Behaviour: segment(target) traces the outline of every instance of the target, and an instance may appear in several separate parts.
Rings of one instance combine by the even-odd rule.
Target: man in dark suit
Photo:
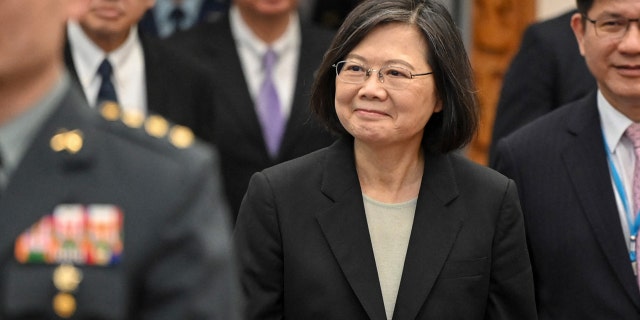
[[[62,56],[63,28],[67,18],[75,17],[88,7],[85,0],[54,1],[23,0],[0,2],[0,145],[2,181],[0,188],[0,293],[0,319],[238,319],[238,287],[230,243],[230,229],[217,171],[217,159],[211,151],[195,140],[184,127],[168,125],[157,118],[149,118],[142,129],[130,129],[118,119],[118,108],[105,107],[103,116],[88,106],[65,72]]]
[[[201,25],[168,39],[172,46],[184,50],[184,54],[193,54],[203,67],[207,68],[212,76],[210,87],[215,96],[214,141],[220,150],[226,191],[234,215],[236,215],[252,174],[272,165],[300,156],[330,144],[333,139],[309,114],[309,93],[316,69],[333,36],[332,32],[299,22],[296,12],[297,1],[287,0],[265,2],[253,0],[238,0],[233,3],[230,14],[217,23],[209,23]],[[280,109],[284,115],[285,121],[279,148],[273,154],[268,150],[263,131],[265,124],[259,114],[261,99],[258,91],[265,78],[261,60],[264,53],[269,48],[273,48],[279,56],[274,73],[276,90],[281,102]]]
[[[523,36],[520,48],[505,75],[496,113],[492,136],[492,145],[490,149],[490,158],[495,157],[495,146],[499,139],[537,118],[557,108],[562,105],[580,98],[596,88],[596,84],[584,61],[580,56],[580,52],[570,25],[571,16],[577,11],[572,10],[554,18],[533,24],[527,28]]]
[[[571,25],[578,40],[580,50],[599,87],[585,97],[548,114],[512,134],[499,142],[493,166],[516,181],[525,217],[525,223],[534,274],[539,319],[640,319],[640,295],[635,258],[636,246],[632,237],[637,231],[634,207],[640,206],[639,195],[633,191],[640,182],[635,176],[635,166],[638,162],[633,141],[634,129],[640,120],[640,33],[637,26],[629,18],[640,17],[640,0],[577,0],[579,13],[572,15]]]
[[[213,22],[219,19],[228,9],[230,0],[156,0],[155,6],[145,12],[138,25],[142,33],[165,38],[178,31],[185,30],[204,22]]]
[[[73,78],[82,88],[89,105],[97,105],[99,92],[98,88],[103,78],[98,74],[103,61],[109,61],[112,69],[111,80],[115,88],[119,104],[127,111],[143,114],[154,113],[159,114],[175,122],[189,127],[201,138],[209,142],[212,140],[212,128],[213,116],[211,91],[207,86],[209,76],[191,60],[169,48],[158,39],[138,33],[136,25],[144,11],[153,4],[154,0],[121,1],[91,0],[90,10],[78,19],[70,21],[67,26],[67,40],[65,48],[65,62]],[[112,12],[115,18],[109,17],[108,12]]]

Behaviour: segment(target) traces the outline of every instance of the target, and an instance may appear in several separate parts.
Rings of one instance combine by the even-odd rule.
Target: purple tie
[[[634,146],[635,160],[634,172],[633,179],[633,217],[634,221],[640,207],[640,124],[634,123],[629,126],[625,132],[627,136],[632,142]],[[636,254],[640,253],[640,241],[636,241]],[[635,270],[638,277],[638,283],[640,287],[640,270]]]
[[[263,58],[264,76],[264,80],[260,88],[257,104],[258,112],[267,149],[270,155],[275,158],[278,152],[284,129],[284,121],[278,96],[273,80],[272,73],[277,59],[277,55],[272,49],[268,49]]]

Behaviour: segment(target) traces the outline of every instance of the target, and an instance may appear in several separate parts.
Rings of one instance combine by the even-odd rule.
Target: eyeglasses
[[[414,77],[429,75],[433,73],[433,72],[414,74],[409,70],[403,67],[395,66],[384,66],[377,70],[369,68],[368,69],[360,64],[349,61],[341,61],[332,65],[336,71],[337,78],[346,83],[355,84],[361,84],[365,82],[373,72],[377,71],[378,80],[382,83],[385,88],[392,89],[405,89]]]
[[[630,26],[631,22],[640,22],[640,19],[630,19],[622,17],[604,17],[596,20],[592,20],[584,14],[582,14],[583,18],[588,21],[595,25],[595,32],[597,36],[601,38],[616,39],[620,39],[624,37]]]

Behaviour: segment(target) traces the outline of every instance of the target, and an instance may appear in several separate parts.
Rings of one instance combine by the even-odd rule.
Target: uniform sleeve
[[[192,174],[184,180],[186,184],[175,187],[186,189],[188,197],[181,202],[183,206],[172,213],[171,218],[166,221],[163,230],[158,230],[164,248],[144,276],[142,309],[140,319],[241,319],[241,294],[236,262],[231,240],[231,231],[228,208],[222,197],[220,174],[214,169],[218,167],[217,158],[211,158],[212,161],[203,161],[197,166],[188,170]]]
[[[491,274],[489,298],[485,319],[537,319],[532,271],[526,243],[523,215],[514,182],[509,180],[497,221],[495,237],[493,243]]]
[[[275,319],[283,319],[283,258],[282,245],[277,216],[277,208],[271,187],[265,175],[261,173],[255,173],[251,179],[247,191],[240,208],[234,235],[234,239],[238,247],[240,265],[241,281],[246,300],[245,312],[248,319],[258,319],[262,320]]]

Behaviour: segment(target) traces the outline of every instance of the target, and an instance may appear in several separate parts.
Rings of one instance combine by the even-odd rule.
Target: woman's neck
[[[354,147],[356,167],[360,183],[363,193],[369,197],[381,202],[390,203],[395,203],[407,201],[416,198],[418,195],[422,179],[424,168],[424,156],[419,146],[410,148],[393,146],[373,148],[367,145],[364,145],[356,141]]]

